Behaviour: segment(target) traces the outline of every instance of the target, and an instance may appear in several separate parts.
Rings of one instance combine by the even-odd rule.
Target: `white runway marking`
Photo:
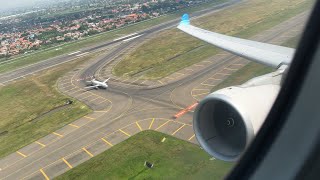
[[[72,55],[82,52],[80,51],[75,51],[77,52],[73,52],[67,55]]]
[[[77,55],[76,56],[80,57],[78,56],[82,56],[88,54],[90,52],[86,52],[82,53]]]

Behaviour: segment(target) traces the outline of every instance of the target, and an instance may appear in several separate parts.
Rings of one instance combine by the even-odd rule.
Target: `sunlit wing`
[[[227,51],[250,60],[264,64],[273,67],[277,68],[281,65],[286,65],[290,63],[296,50],[291,48],[269,44],[249,40],[228,36],[206,30],[190,25],[189,18],[187,14],[182,16],[182,20],[177,28],[197,38],[207,42]]]

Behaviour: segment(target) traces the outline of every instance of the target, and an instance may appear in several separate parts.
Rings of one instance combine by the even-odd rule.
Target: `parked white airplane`
[[[107,80],[100,82],[102,81],[99,81],[94,78],[90,81],[86,81],[89,83],[91,83],[90,86],[84,87],[87,88],[92,88],[97,89],[99,88],[106,89],[108,88],[108,84],[107,83],[110,78],[106,79]]]
[[[190,24],[188,15],[184,14],[178,28],[183,31],[193,36],[216,46],[222,49],[250,60],[264,64],[275,68],[275,72],[254,78],[241,85],[225,88],[217,91],[210,94],[201,101],[197,107],[194,114],[193,122],[195,134],[200,145],[211,155],[219,159],[227,161],[234,161],[239,158],[259,130],[269,112],[279,92],[284,73],[291,61],[295,52],[295,49],[279,46],[238,38],[224,35],[198,28]]]

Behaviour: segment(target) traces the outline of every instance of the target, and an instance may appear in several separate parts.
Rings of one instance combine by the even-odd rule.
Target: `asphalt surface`
[[[198,101],[208,94],[211,88],[248,63],[248,61],[224,52],[171,75],[169,80],[163,80],[151,88],[143,88],[122,82],[111,81],[109,90],[85,90],[83,81],[77,81],[88,76],[96,75],[100,68],[111,62],[120,54],[143,39],[144,35],[133,40],[117,42],[117,46],[101,55],[93,61],[83,64],[59,79],[58,87],[61,92],[74,97],[87,104],[92,108],[94,112],[75,121],[70,124],[0,160],[0,179],[47,179],[55,177],[97,155],[118,143],[143,130],[151,129],[169,134],[193,143],[197,143],[192,128],[192,110],[177,119],[172,118],[175,114]],[[299,15],[252,38],[261,41],[279,44],[296,35],[302,27],[306,19],[306,13]],[[9,75],[9,79],[21,74],[17,73]],[[169,25],[162,28],[171,27]]]

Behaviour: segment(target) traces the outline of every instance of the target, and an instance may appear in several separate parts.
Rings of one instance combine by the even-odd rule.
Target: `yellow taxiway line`
[[[100,139],[102,140],[107,144],[110,146],[112,146],[114,145],[110,143],[110,142],[103,138]]]
[[[16,151],[17,153],[25,158],[28,156],[18,151]]]
[[[88,151],[84,146],[82,149],[83,150],[90,156],[93,157],[93,154]]]
[[[64,158],[61,159],[64,161],[64,162],[70,169],[73,168],[69,162]]]
[[[119,131],[126,135],[130,137],[130,136],[131,135],[126,132],[120,129],[119,130]]]
[[[46,180],[50,180],[48,176],[46,174],[41,168],[40,171],[45,178]]]

